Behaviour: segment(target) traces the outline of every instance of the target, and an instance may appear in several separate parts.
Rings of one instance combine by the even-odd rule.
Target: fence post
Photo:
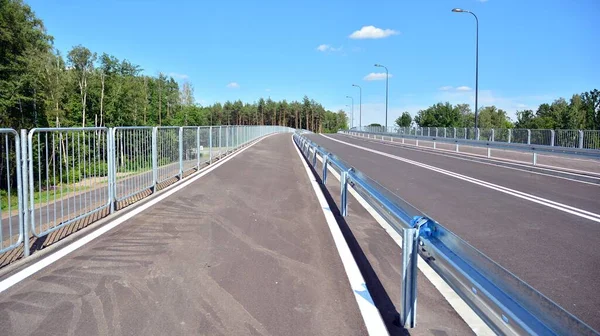
[[[448,128],[444,127],[444,138],[447,138],[447,129]]]
[[[495,140],[495,129],[491,129],[491,141],[494,142]]]
[[[222,156],[222,126],[219,126],[218,138],[219,154],[219,158],[223,157]]]
[[[480,139],[480,128],[476,128],[475,130],[476,134],[475,133],[476,137],[476,140],[479,141]]]
[[[28,197],[29,188],[28,177],[28,163],[28,155],[27,150],[28,146],[27,142],[28,138],[27,130],[22,129],[20,141],[21,141],[21,177],[22,181],[17,181],[21,183],[21,187],[17,189],[22,190],[20,203],[22,204],[20,211],[22,211],[22,223],[20,223],[22,227],[24,254],[25,258],[30,255],[29,238],[29,207],[30,205]]]
[[[579,148],[583,148],[584,142],[584,134],[583,130],[580,130],[578,131],[579,135]]]
[[[213,126],[209,126],[209,165],[212,164],[212,133]]]
[[[402,278],[401,289],[402,293],[401,316],[401,323],[404,328],[414,328],[416,324],[417,287],[417,282],[418,244],[418,228],[405,228],[403,231],[402,252],[403,256],[402,263]]]
[[[512,129],[508,129],[508,143],[511,143],[512,133]]]
[[[313,148],[313,158],[312,163],[313,167],[316,167],[317,156],[317,152],[316,148]]]
[[[467,139],[467,129],[465,126],[464,131],[464,139]]]
[[[340,208],[342,216],[347,216],[347,186],[348,172],[346,171],[342,171],[341,173],[341,177],[340,181],[341,185],[341,198],[340,196],[341,201]]]
[[[107,130],[107,154],[108,176],[108,193],[110,208],[110,214],[114,213],[116,206],[116,150],[115,146],[116,138],[116,129],[112,128]]]
[[[438,137],[438,127],[436,127],[435,130],[435,137]]]
[[[179,179],[181,180],[183,177],[183,127],[179,127],[178,134],[179,132],[178,138],[179,136],[179,150],[178,148],[179,156]]]
[[[550,146],[554,146],[555,142],[555,130],[552,130],[550,131],[551,133]]]
[[[197,127],[196,137],[197,145],[196,149],[197,163],[197,171],[201,170],[200,169],[200,127]]]
[[[329,154],[326,154],[323,158],[323,169],[322,176],[323,176],[322,180],[322,184],[324,185],[326,184],[327,176],[327,171],[329,158]]]
[[[457,136],[457,130],[454,126],[453,131],[453,138],[456,138]]]
[[[156,191],[157,182],[158,178],[158,151],[157,146],[158,142],[157,139],[158,133],[158,129],[157,127],[153,127],[152,132],[152,173],[153,179],[152,192],[155,193]]]
[[[531,143],[531,129],[527,129],[527,144],[530,145]]]

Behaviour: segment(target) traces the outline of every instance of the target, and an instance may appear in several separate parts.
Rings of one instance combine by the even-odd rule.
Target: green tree
[[[461,127],[461,113],[458,108],[448,102],[444,103],[438,103],[424,110],[420,110],[414,120],[421,127]]]
[[[411,115],[407,112],[403,112],[401,116],[396,119],[395,122],[399,127],[410,127],[412,123],[412,119]]]
[[[478,124],[479,128],[487,129],[492,128],[497,129],[508,128],[512,128],[512,123],[504,110],[496,108],[495,106],[488,106],[480,109],[478,119],[479,117]]]

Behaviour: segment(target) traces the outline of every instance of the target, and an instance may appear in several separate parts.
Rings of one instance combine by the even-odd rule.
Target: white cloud
[[[271,90],[272,89],[268,88],[264,90],[267,92],[270,92]]]
[[[458,91],[471,91],[472,89],[470,87],[466,86],[460,86],[455,89]]]
[[[400,34],[396,31],[391,29],[382,29],[371,25],[372,26],[364,26],[359,30],[352,33],[349,37],[353,39],[376,39],[385,38],[390,36]]]
[[[441,91],[448,91],[453,89],[453,87],[451,86],[443,86],[438,89]]]
[[[472,91],[472,88],[471,88],[467,86],[460,86],[456,87],[450,86],[443,86],[438,89],[441,91],[461,91],[463,92]]]
[[[167,75],[174,78],[175,79],[181,80],[185,80],[189,79],[189,76],[185,74],[175,73],[176,72],[171,72]]]
[[[240,88],[240,85],[236,82],[231,82],[225,87],[229,88],[234,89]]]
[[[321,44],[315,49],[321,52],[334,52],[341,51],[342,49],[342,47],[335,48],[327,44]]]
[[[367,81],[371,81],[382,80],[386,79],[386,73],[370,73],[363,78],[363,79]],[[389,74],[389,78],[391,78],[393,74]]]

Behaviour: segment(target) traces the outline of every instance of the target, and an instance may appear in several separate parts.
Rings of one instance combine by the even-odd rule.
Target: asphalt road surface
[[[344,143],[313,134],[308,137],[381,184],[451,230],[522,279],[597,330],[600,330],[600,292],[594,289],[599,287],[600,269],[600,196],[600,186],[522,171],[489,165],[405,148],[393,145],[353,138],[340,134],[330,136]],[[393,158],[347,145],[356,145],[393,155]]]

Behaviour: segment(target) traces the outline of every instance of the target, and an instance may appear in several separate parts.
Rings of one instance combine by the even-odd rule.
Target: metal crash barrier
[[[322,164],[322,184],[326,183],[328,169],[332,169],[339,174],[341,191],[339,208],[342,215],[346,216],[348,211],[347,202],[348,188],[352,188],[402,236],[402,297],[399,305],[401,323],[406,328],[413,328],[416,323],[417,283],[417,264],[419,255],[457,293],[495,333],[505,335],[598,335],[598,333],[558,305],[502,267],[440,224],[422,213],[362,173],[349,166],[336,156],[296,132],[293,137],[295,142],[307,160],[317,171],[317,158],[320,157]]]

